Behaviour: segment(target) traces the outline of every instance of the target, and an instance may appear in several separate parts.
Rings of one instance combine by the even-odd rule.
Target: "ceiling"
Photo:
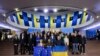
[[[7,13],[8,14],[13,11],[14,11],[14,8],[24,9],[25,8],[32,7],[45,6],[59,6],[72,7],[83,9],[84,8],[88,8],[88,10],[92,12],[95,16],[96,17],[96,16],[100,16],[100,5],[100,0],[0,0],[0,20],[2,23],[5,19],[6,18],[2,16],[3,13]],[[97,20],[99,20],[100,20],[100,17],[97,19],[95,18],[94,24],[96,22],[98,21],[99,22],[100,22],[100,21]]]

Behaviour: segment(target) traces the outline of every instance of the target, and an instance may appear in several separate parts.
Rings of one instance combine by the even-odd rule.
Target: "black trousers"
[[[21,54],[25,54],[25,45],[21,45],[20,48],[20,50]]]
[[[27,44],[25,44],[25,53],[27,53],[29,49],[29,45]]]
[[[73,46],[72,47],[72,43],[69,43],[69,50],[72,50]]]
[[[79,49],[80,51],[80,53],[85,53],[85,44],[81,44]]]
[[[33,46],[31,45],[30,44],[28,50],[29,48],[29,54],[33,54]]]
[[[14,55],[17,55],[18,53],[18,45],[14,45]]]

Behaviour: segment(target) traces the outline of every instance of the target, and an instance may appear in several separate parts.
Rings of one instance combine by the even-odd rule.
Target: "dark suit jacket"
[[[55,41],[55,45],[60,46],[64,46],[64,42],[61,38],[61,40],[57,40]]]
[[[81,44],[86,44],[86,38],[84,36],[81,40]]]
[[[24,38],[22,40],[22,35],[23,33],[21,33],[20,36],[20,44],[24,44],[25,42],[25,34],[24,34]]]
[[[29,40],[28,40],[30,45],[34,44],[32,45],[36,46],[36,36],[32,34],[32,38],[29,37],[31,37],[29,33],[28,36]]]
[[[72,43],[79,43],[79,38],[76,36],[72,36]]]

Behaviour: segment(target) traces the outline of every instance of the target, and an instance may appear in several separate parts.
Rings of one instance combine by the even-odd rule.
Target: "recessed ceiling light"
[[[100,16],[96,16],[96,18],[100,18]]]
[[[39,9],[35,8],[34,7],[34,11],[37,11]]]
[[[16,11],[20,11],[19,8],[15,8],[14,10]]]
[[[54,8],[53,11],[56,12],[59,10],[56,8]]]
[[[48,9],[46,7],[44,10],[44,13],[48,13]]]
[[[85,11],[86,11],[89,9],[87,8],[82,9]]]

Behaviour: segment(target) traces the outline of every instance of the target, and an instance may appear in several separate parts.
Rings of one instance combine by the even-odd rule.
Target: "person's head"
[[[72,35],[76,36],[78,34],[75,33]]]
[[[47,34],[48,35],[50,35],[49,31]]]
[[[39,36],[41,35],[37,34],[38,37],[41,37]]]
[[[61,32],[61,36],[64,36],[63,32],[62,34]]]
[[[60,40],[61,38],[61,36],[57,36],[57,40]]]
[[[78,31],[78,35],[81,35],[80,31],[79,33]]]
[[[18,37],[17,33],[16,35],[15,33],[15,39],[19,38]]]
[[[86,36],[82,35],[81,34],[82,38],[86,38],[84,37]]]
[[[74,33],[71,33],[71,35],[74,35]]]
[[[65,37],[66,38],[68,38],[66,34]]]
[[[31,33],[34,35],[35,35],[35,33]]]
[[[57,31],[55,31],[54,34],[57,34]]]
[[[51,36],[55,35],[53,34],[52,32]]]
[[[38,44],[38,46],[43,46],[43,41],[42,38]]]
[[[41,43],[44,41],[41,39],[40,42]]]
[[[41,36],[44,36],[42,35],[44,34],[40,33]]]
[[[46,38],[46,34],[44,34],[45,39]]]
[[[49,40],[48,38],[48,42],[51,42],[50,38]]]

